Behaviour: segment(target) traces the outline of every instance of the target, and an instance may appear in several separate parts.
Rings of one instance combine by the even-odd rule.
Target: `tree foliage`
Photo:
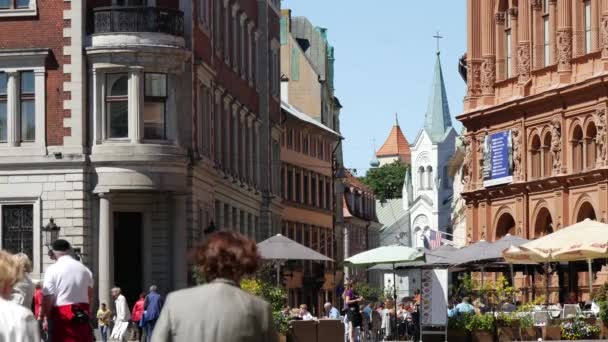
[[[378,168],[373,168],[369,170],[365,176],[358,178],[373,190],[378,200],[383,201],[390,199],[402,198],[402,192],[406,170],[409,166],[400,161],[396,161],[390,164],[386,164]]]

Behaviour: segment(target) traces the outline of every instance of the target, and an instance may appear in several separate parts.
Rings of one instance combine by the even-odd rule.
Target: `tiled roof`
[[[410,150],[410,146],[401,129],[397,122],[393,127],[387,138],[385,142],[382,146],[376,153],[376,157],[382,157],[399,156],[402,161],[409,163],[411,154]]]
[[[345,179],[344,181],[347,186],[361,190],[373,194],[373,190],[365,184],[352,174],[349,170],[345,169]]]
[[[383,226],[382,228],[383,230],[390,227],[398,221],[406,213],[403,209],[403,201],[400,197],[399,199],[390,199],[383,203],[376,201],[376,213],[378,220]]]

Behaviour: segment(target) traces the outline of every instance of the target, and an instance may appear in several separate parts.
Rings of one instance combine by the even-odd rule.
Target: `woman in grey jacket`
[[[279,339],[274,325],[271,307],[268,303],[240,289],[240,280],[245,275],[255,273],[259,258],[255,242],[237,233],[224,231],[213,234],[206,242],[195,250],[194,260],[208,283],[193,288],[177,291],[168,295],[152,336],[152,342],[189,342],[198,341],[247,342],[275,342]]]
[[[17,267],[18,277],[18,281],[14,286],[11,295],[11,301],[21,305],[28,309],[32,310],[32,306],[35,288],[35,286],[31,279],[29,274],[32,272],[32,265],[28,256],[23,253],[19,253],[12,256]]]

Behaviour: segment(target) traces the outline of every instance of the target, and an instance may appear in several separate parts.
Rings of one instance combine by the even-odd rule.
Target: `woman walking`
[[[345,292],[345,303],[348,307],[347,315],[349,323],[348,335],[349,337],[349,342],[355,342],[355,332],[356,328],[360,328],[362,325],[362,316],[360,312],[359,304],[364,298],[356,294],[355,287],[355,282],[351,280],[347,285],[347,289]]]

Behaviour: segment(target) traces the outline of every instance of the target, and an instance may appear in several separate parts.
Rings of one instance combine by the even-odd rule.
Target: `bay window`
[[[145,94],[143,119],[144,123],[144,139],[155,140],[161,140],[166,139],[166,112],[167,90],[167,81],[166,74],[156,73],[145,73],[144,90]]]
[[[128,84],[129,78],[127,73],[112,73],[106,75],[106,83],[107,91],[105,100],[106,106],[107,134],[108,138],[113,139],[128,138],[129,133],[128,130]]]
[[[21,141],[26,142],[33,142],[36,138],[35,133],[36,122],[35,114],[36,116],[35,103],[35,92],[34,71],[22,71],[20,74],[20,102],[21,124]]]

